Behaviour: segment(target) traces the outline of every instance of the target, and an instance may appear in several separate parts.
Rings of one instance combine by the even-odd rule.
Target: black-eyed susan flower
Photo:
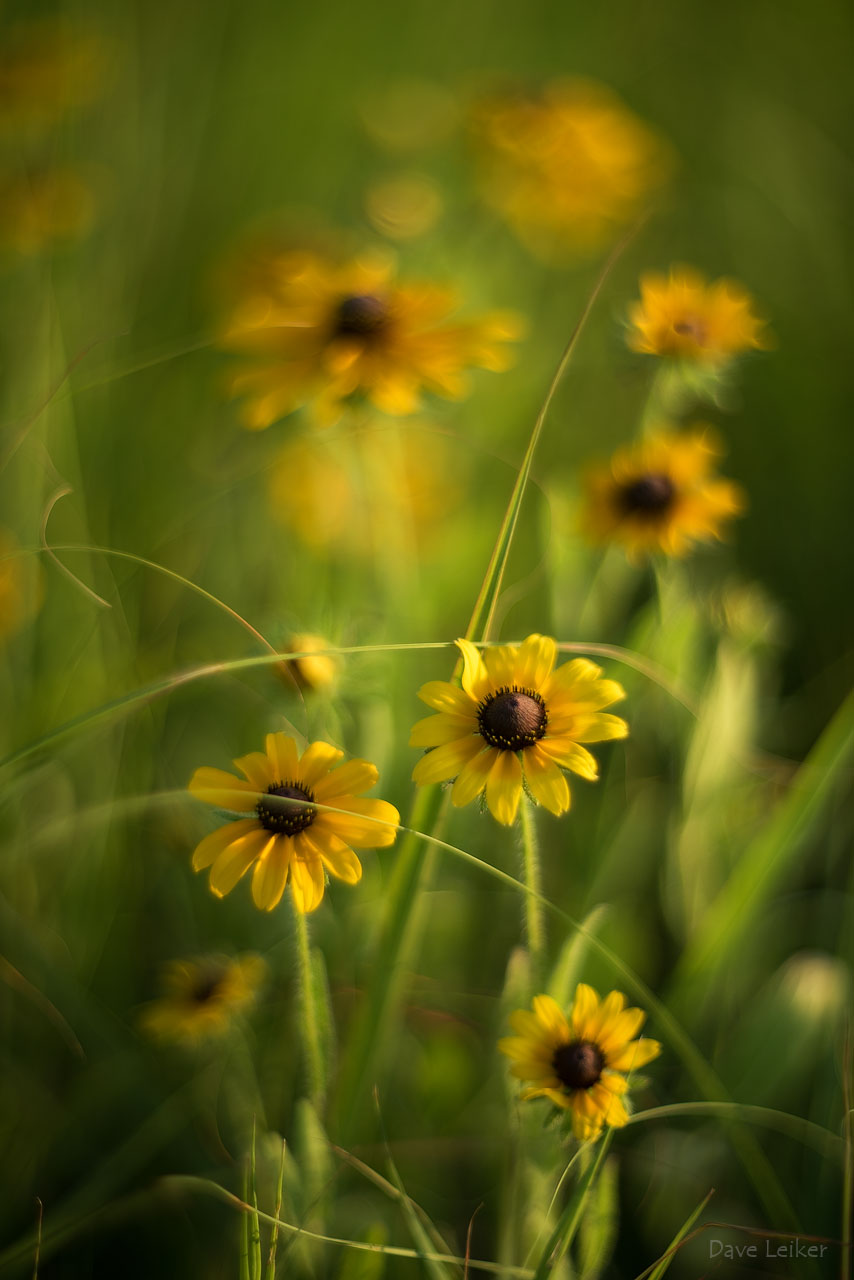
[[[261,956],[249,953],[235,958],[213,955],[172,961],[163,968],[160,983],[162,995],[143,1009],[139,1019],[141,1027],[151,1036],[164,1041],[191,1044],[218,1037],[227,1032],[237,1018],[254,1003],[268,970]]]
[[[282,664],[284,678],[289,681],[292,675],[301,689],[315,691],[328,688],[336,681],[338,670],[338,663],[335,656],[322,652],[330,647],[329,642],[322,636],[312,633],[294,633],[289,638],[286,648],[287,652],[300,656],[292,658]]]
[[[622,226],[637,216],[666,180],[671,167],[670,149],[605,86],[585,79],[564,79],[550,83],[536,93],[521,91],[492,94],[474,106],[472,123],[484,195],[532,251],[549,259],[592,250],[612,239]]]
[[[521,1095],[523,1099],[546,1097],[559,1109],[571,1112],[573,1135],[581,1141],[596,1139],[605,1125],[617,1128],[626,1125],[629,1116],[623,1100],[630,1083],[625,1076],[659,1056],[661,1045],[650,1038],[633,1039],[646,1017],[639,1008],[626,1008],[625,996],[614,990],[601,1001],[595,989],[581,982],[577,988],[573,1005],[566,1017],[552,997],[540,995],[533,999],[533,1011],[519,1010],[510,1015],[510,1024],[517,1035],[500,1040],[498,1048],[512,1060],[511,1075],[532,1083]]]
[[[769,342],[764,323],[753,311],[753,300],[743,286],[734,280],[720,279],[708,284],[699,272],[687,266],[673,266],[668,277],[654,272],[644,275],[640,280],[641,299],[630,307],[628,343],[633,350],[643,353],[719,366],[741,352],[768,347]]]
[[[295,909],[303,913],[313,911],[323,898],[327,873],[352,885],[358,882],[363,871],[353,848],[379,848],[393,844],[400,815],[390,803],[361,796],[379,779],[376,766],[358,758],[336,768],[344,752],[322,741],[312,742],[300,756],[294,740],[282,733],[267,734],[265,752],[253,752],[234,761],[244,778],[210,766],[197,769],[188,787],[192,794],[214,807],[252,814],[213,831],[195,848],[192,865],[196,871],[210,867],[210,888],[220,898],[229,893],[253,865],[252,898],[260,909],[273,910],[289,882]],[[315,808],[316,803],[341,812]]]
[[[453,292],[429,283],[397,284],[389,256],[364,257],[341,266],[312,252],[273,253],[263,270],[257,261],[252,272],[252,287],[235,310],[222,340],[226,350],[251,358],[231,379],[230,390],[244,401],[243,424],[250,429],[262,430],[302,405],[310,402],[316,422],[325,426],[337,420],[347,403],[364,399],[376,409],[395,416],[410,415],[418,409],[424,392],[461,400],[468,392],[467,371],[475,366],[501,372],[511,364],[507,343],[519,336],[519,321],[506,313],[494,313],[469,321],[453,319],[458,302]]]
[[[595,541],[614,541],[621,544],[633,561],[656,550],[673,557],[685,556],[695,542],[722,538],[722,524],[743,511],[747,502],[742,490],[733,482],[715,475],[712,468],[723,451],[717,436],[707,427],[678,435],[661,430],[638,442],[619,449],[608,463],[592,468],[586,476],[586,503],[582,518],[585,530]]]
[[[485,790],[487,806],[498,821],[510,825],[515,819],[524,781],[535,799],[556,816],[570,808],[570,789],[562,770],[567,769],[593,781],[599,776],[597,762],[583,744],[625,737],[628,731],[625,721],[601,710],[625,696],[619,683],[602,677],[601,668],[586,659],[575,659],[554,670],[557,651],[555,640],[535,633],[518,646],[506,645],[480,650],[463,638],[456,642],[463,655],[462,687],[443,681],[427,682],[417,696],[439,713],[418,721],[411,732],[410,745],[430,748],[414,768],[413,779],[421,785],[455,779],[450,799],[457,808],[468,804]]]

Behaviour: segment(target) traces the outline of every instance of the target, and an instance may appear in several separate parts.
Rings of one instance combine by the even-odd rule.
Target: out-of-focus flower
[[[636,560],[656,550],[677,558],[686,554],[695,542],[722,538],[721,524],[744,511],[747,499],[738,485],[713,474],[713,466],[724,450],[714,433],[706,427],[678,435],[661,430],[640,442],[621,447],[608,463],[593,467],[585,477],[586,503],[582,518],[585,532],[596,541],[614,541],[623,545],[630,559]]]
[[[327,688],[335,682],[338,670],[338,664],[334,656],[321,652],[331,646],[323,636],[311,633],[297,633],[290,636],[286,647],[288,652],[303,655],[282,663],[283,675],[286,680],[293,676],[301,688],[307,690],[318,690]]]
[[[188,788],[194,796],[217,808],[255,814],[214,830],[200,842],[193,855],[193,870],[210,869],[210,888],[219,898],[229,893],[253,864],[252,897],[259,909],[272,910],[281,898],[289,882],[295,909],[303,914],[314,910],[323,898],[327,872],[351,885],[361,879],[362,867],[352,848],[385,848],[395,841],[399,812],[385,801],[361,797],[379,779],[376,766],[358,758],[334,769],[344,752],[322,741],[314,742],[299,756],[294,740],[282,733],[267,734],[265,753],[254,752],[234,761],[243,779],[216,768],[197,768]],[[314,808],[317,803],[343,812]]]
[[[0,175],[0,247],[24,254],[35,254],[57,243],[76,240],[88,231],[94,218],[95,202],[91,189],[80,175],[69,169],[54,169],[35,173]]]
[[[18,140],[40,137],[68,113],[97,99],[105,90],[111,51],[103,38],[94,33],[79,34],[57,21],[46,20],[20,23],[6,29],[0,51],[0,135],[14,136]]]
[[[429,748],[413,770],[413,779],[422,785],[456,778],[450,798],[456,807],[466,806],[485,790],[488,808],[499,822],[509,825],[515,820],[524,780],[535,799],[556,816],[570,808],[570,793],[563,768],[594,781],[598,775],[598,763],[582,744],[626,737],[628,728],[624,720],[601,710],[626,696],[618,682],[602,678],[601,668],[585,659],[575,659],[554,670],[557,648],[554,639],[533,633],[519,646],[507,645],[480,650],[463,638],[456,642],[464,657],[462,687],[443,681],[430,681],[419,690],[419,698],[438,712],[415,723],[409,745]]]
[[[8,637],[14,634],[33,618],[41,606],[43,591],[43,578],[41,567],[31,559],[26,559],[20,555],[17,542],[10,532],[0,527],[0,645]]]
[[[764,322],[754,314],[752,297],[737,281],[723,279],[707,284],[703,276],[691,267],[673,266],[668,277],[655,273],[647,273],[640,280],[641,299],[630,307],[628,343],[634,351],[692,362],[720,365],[739,353],[752,349],[766,348],[769,344]]]
[[[375,143],[389,152],[409,153],[427,148],[445,140],[458,124],[459,108],[455,96],[447,87],[434,81],[416,78],[407,78],[394,81],[376,90],[361,104],[361,115],[366,131]]]
[[[442,211],[442,197],[437,184],[425,174],[407,172],[384,178],[372,184],[365,193],[365,207],[368,218],[376,230],[392,239],[403,240],[414,238],[431,229],[437,221]]]
[[[501,372],[512,362],[506,344],[520,335],[517,317],[496,312],[468,322],[451,319],[458,301],[452,292],[429,283],[397,284],[393,264],[387,256],[366,256],[341,266],[308,251],[273,255],[264,276],[254,265],[255,287],[236,306],[221,343],[227,350],[251,358],[230,380],[231,393],[244,401],[243,423],[249,428],[260,431],[309,401],[319,425],[329,425],[340,417],[346,404],[361,400],[392,416],[410,415],[418,409],[424,391],[457,400],[468,394],[467,371],[475,366]]]
[[[596,1140],[605,1125],[616,1128],[626,1126],[629,1117],[623,1100],[630,1084],[625,1075],[655,1059],[661,1051],[660,1043],[650,1038],[633,1039],[646,1017],[639,1008],[627,1008],[624,994],[613,990],[602,1001],[593,987],[580,983],[568,1018],[552,998],[544,994],[533,999],[533,1011],[519,1010],[510,1015],[510,1024],[517,1035],[500,1040],[498,1048],[512,1059],[511,1075],[532,1084],[521,1095],[523,1099],[545,1097],[560,1109],[571,1112],[573,1134],[579,1141]]]
[[[360,558],[375,555],[379,539],[393,539],[397,545],[426,544],[443,530],[448,517],[460,504],[464,490],[463,466],[444,436],[424,431],[385,426],[348,438],[349,449],[343,447],[341,440],[318,435],[292,439],[281,449],[270,474],[269,492],[274,516],[282,524],[295,532],[306,545],[318,550],[334,549]]]
[[[249,953],[235,958],[217,955],[173,961],[164,967],[161,977],[162,996],[145,1007],[140,1014],[140,1025],[150,1035],[160,1040],[191,1045],[222,1036],[255,1001],[268,969],[259,955]]]
[[[539,93],[512,92],[485,97],[472,111],[472,126],[485,199],[502,215],[529,249],[550,260],[593,250],[610,241],[623,226],[640,214],[667,178],[672,166],[670,149],[604,85],[584,79],[563,79],[544,86]]]

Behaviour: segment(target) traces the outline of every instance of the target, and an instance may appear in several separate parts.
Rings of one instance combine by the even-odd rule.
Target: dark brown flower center
[[[593,1042],[581,1040],[559,1046],[555,1051],[552,1061],[553,1069],[563,1085],[568,1089],[575,1090],[589,1089],[599,1080],[604,1064],[604,1055]]]
[[[687,316],[675,322],[672,327],[674,332],[681,337],[691,337],[698,345],[702,345],[706,342],[707,332],[706,327],[698,317]]]
[[[670,477],[662,473],[651,473],[621,487],[619,493],[619,505],[625,515],[658,516],[666,512],[671,505],[675,496],[675,488]]]
[[[195,976],[189,994],[189,998],[192,1004],[200,1005],[205,1004],[214,998],[220,990],[224,977],[224,971],[218,966],[207,966]]]
[[[387,327],[389,320],[389,311],[386,302],[377,296],[366,294],[346,297],[338,305],[334,325],[334,333],[336,337],[348,337],[369,340],[374,338]]]
[[[481,704],[478,713],[479,732],[490,746],[503,750],[518,751],[535,743],[545,735],[548,719],[547,711],[542,697],[536,691],[520,689],[514,686],[488,695]]]
[[[256,809],[258,818],[264,828],[277,834],[294,835],[304,830],[311,825],[317,813],[310,805],[314,798],[309,790],[293,782],[281,782],[268,787],[268,796],[289,800],[310,802],[307,804],[279,804],[263,799],[259,800]]]

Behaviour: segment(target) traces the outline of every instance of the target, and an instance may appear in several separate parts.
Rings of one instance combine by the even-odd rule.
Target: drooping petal
[[[487,781],[486,793],[488,806],[494,817],[504,825],[512,825],[515,819],[522,790],[522,770],[521,765],[515,753],[511,751],[500,751],[493,765]]]
[[[448,780],[457,776],[467,762],[471,760],[483,749],[483,741],[478,735],[472,735],[438,747],[430,751],[416,764],[412,774],[413,780],[422,785]]]
[[[552,813],[559,816],[569,810],[571,801],[570,790],[565,778],[548,754],[542,748],[544,744],[540,743],[525,750],[523,754],[523,766],[525,775],[532,794],[537,801]]]
[[[357,884],[362,877],[362,866],[354,851],[342,840],[331,831],[322,831],[316,832],[316,828],[311,831],[305,831],[297,838],[304,843],[310,855],[320,859],[328,872],[332,875],[348,884]]]
[[[307,861],[294,857],[291,863],[290,881],[294,905],[297,911],[303,914],[310,913],[319,905],[323,897],[325,886],[322,863],[317,859],[313,858]]]
[[[238,778],[227,772],[216,768],[202,767],[195,771],[189,785],[190,792],[197,798],[215,807],[241,812],[248,812],[254,809],[259,798],[259,790],[249,782]]]
[[[564,736],[546,738],[538,745],[542,753],[557,765],[570,770],[587,779],[595,781],[598,777],[598,764],[594,757],[582,746]]]
[[[475,799],[483,790],[498,753],[496,748],[487,748],[463,766],[454,784],[451,795],[452,804],[456,807],[463,807]]]
[[[273,841],[280,838],[261,827],[257,827],[233,843],[217,858],[210,871],[210,887],[216,896],[222,897],[229,893],[255,860],[259,858]]]
[[[490,691],[490,684],[488,672],[480,652],[469,640],[459,639],[455,642],[463,655],[464,665],[462,680],[462,687],[477,703]]]
[[[256,864],[252,881],[252,894],[254,902],[259,909],[270,911],[278,904],[284,892],[292,848],[292,841],[285,838],[277,838],[270,844]]]
[[[211,865],[221,853],[237,840],[259,825],[255,818],[246,818],[221,826],[210,833],[197,845],[192,858],[192,866],[196,872]]]

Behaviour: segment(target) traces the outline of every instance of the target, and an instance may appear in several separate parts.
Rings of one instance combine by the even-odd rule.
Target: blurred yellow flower
[[[429,176],[415,172],[404,172],[375,181],[365,192],[364,204],[369,221],[377,230],[391,239],[402,240],[414,238],[431,229],[441,215],[443,204],[440,188]]]
[[[463,638],[456,642],[464,657],[462,687],[443,681],[427,682],[417,696],[438,712],[415,723],[409,745],[430,748],[415,767],[412,777],[422,785],[456,778],[450,798],[456,807],[466,806],[485,790],[488,808],[499,822],[509,825],[515,820],[524,780],[535,799],[556,816],[570,808],[570,792],[562,768],[594,781],[598,775],[597,762],[582,744],[626,737],[628,730],[625,721],[601,710],[626,696],[616,681],[601,678],[601,668],[585,659],[576,659],[554,670],[558,647],[553,639],[533,633],[520,646],[506,645],[480,650]]]
[[[656,550],[675,557],[686,555],[694,542],[721,539],[721,524],[745,510],[746,498],[739,485],[711,473],[723,449],[715,434],[709,428],[699,428],[689,433],[677,434],[661,430],[636,443],[621,447],[608,463],[591,468],[585,479],[586,503],[582,516],[583,528],[593,540],[619,542],[633,561]]]
[[[273,910],[289,882],[295,909],[303,914],[315,910],[324,896],[326,872],[352,885],[359,881],[363,869],[352,848],[384,848],[395,841],[399,812],[385,801],[361,797],[378,779],[377,767],[359,758],[333,769],[344,752],[320,740],[309,745],[300,758],[294,740],[282,733],[267,734],[265,753],[254,752],[234,761],[243,779],[217,768],[197,768],[188,787],[192,795],[217,808],[255,814],[214,830],[199,843],[192,858],[195,871],[210,867],[210,888],[219,898],[229,893],[253,864],[252,897],[259,909]],[[344,813],[317,809],[315,804],[327,805]]]
[[[152,1036],[163,1041],[191,1044],[223,1035],[239,1015],[254,1003],[267,971],[266,964],[257,954],[246,954],[234,959],[217,955],[173,961],[164,967],[161,977],[162,996],[142,1009],[139,1020],[142,1029]]]
[[[10,532],[0,527],[0,643],[16,632],[35,616],[41,606],[43,590],[42,567],[31,558],[25,558],[20,554],[17,542]]]
[[[48,20],[17,23],[5,29],[0,55],[0,135],[12,135],[18,140],[38,137],[55,125],[69,112],[96,99],[105,90],[111,51],[105,40],[98,34],[74,32],[60,21]]]
[[[94,198],[90,188],[80,175],[71,170],[55,169],[36,173],[0,175],[0,246],[24,254],[34,254],[59,242],[75,240],[85,234],[92,224],[95,208]]]
[[[316,423],[328,426],[340,417],[347,403],[362,399],[390,415],[410,415],[418,409],[424,391],[459,400],[468,393],[467,371],[474,366],[502,372],[512,362],[506,344],[519,336],[519,321],[507,313],[492,313],[472,321],[454,321],[451,317],[458,301],[452,292],[429,283],[397,284],[389,257],[368,256],[340,265],[309,251],[273,254],[263,275],[255,265],[252,288],[235,309],[222,340],[225,349],[253,359],[230,379],[230,391],[244,400],[243,422],[248,429],[261,430],[310,401]]]
[[[318,690],[327,688],[335,682],[339,665],[334,656],[324,654],[322,650],[329,648],[329,642],[322,636],[311,633],[297,633],[290,636],[286,647],[288,652],[304,655],[282,663],[283,676],[287,681],[292,674],[300,687],[307,690]]]
[[[529,249],[550,260],[593,250],[610,241],[621,228],[640,213],[668,177],[672,165],[670,149],[604,85],[586,79],[562,79],[544,86],[537,95],[521,91],[490,95],[475,106],[471,119],[485,198],[503,216]]]
[[[571,1111],[573,1135],[581,1142],[598,1138],[604,1125],[623,1128],[629,1120],[623,1099],[629,1084],[625,1074],[641,1067],[660,1055],[661,1045],[650,1038],[633,1039],[646,1017],[639,1008],[627,1008],[624,994],[613,990],[602,1001],[593,987],[579,983],[570,1013],[566,1017],[554,1000],[546,994],[533,999],[533,1011],[517,1010],[509,1018],[516,1035],[499,1041],[498,1049],[512,1059],[511,1075],[533,1084],[522,1092],[522,1099],[545,1097],[561,1110]]]
[[[450,446],[447,439],[438,433],[384,426],[348,437],[349,449],[330,435],[291,439],[279,452],[270,474],[269,491],[273,514],[280,523],[296,532],[305,544],[319,550],[333,548],[358,557],[374,556],[380,539],[391,539],[396,546],[427,542],[443,530],[448,516],[459,506],[463,495],[465,463]]]
[[[719,365],[740,352],[768,347],[769,341],[764,322],[754,314],[752,297],[737,281],[723,279],[707,284],[703,276],[690,267],[673,266],[668,277],[655,273],[648,273],[641,278],[641,299],[630,308],[628,343],[632,349],[643,353]]]

